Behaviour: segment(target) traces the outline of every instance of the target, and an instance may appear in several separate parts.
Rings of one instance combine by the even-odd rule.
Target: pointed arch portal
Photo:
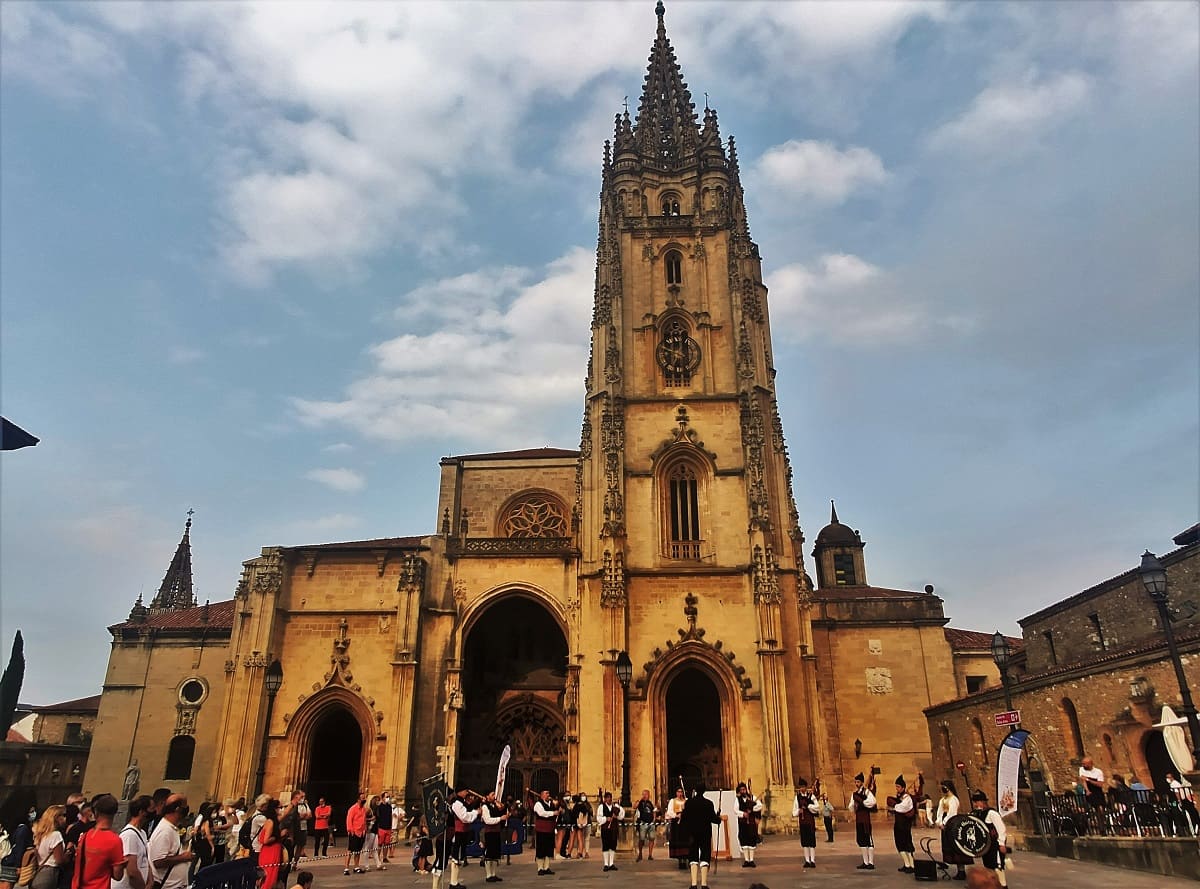
[[[519,792],[523,786],[561,790],[567,783],[567,762],[562,702],[566,681],[568,648],[566,638],[555,616],[544,605],[525,595],[516,593],[498,598],[473,620],[464,642],[462,683],[465,705],[460,724],[458,767],[458,783],[485,793],[494,786],[499,755],[506,743],[513,748],[505,787]]]
[[[341,816],[357,798],[362,767],[363,741],[361,728],[355,717],[345,707],[333,706],[326,710],[313,725],[309,736],[307,780],[302,784],[313,806],[323,796],[332,807],[339,821]]]
[[[700,779],[708,788],[727,787],[721,713],[721,699],[716,685],[706,671],[694,666],[687,666],[677,672],[667,686],[665,696],[667,774],[671,785],[666,795],[677,786],[680,776],[688,790]]]

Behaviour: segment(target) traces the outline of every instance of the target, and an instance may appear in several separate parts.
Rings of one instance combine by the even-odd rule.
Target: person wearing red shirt
[[[118,811],[118,801],[109,793],[97,798],[93,804],[93,812],[96,818],[94,828],[82,835],[77,850],[73,889],[109,889],[111,880],[120,880],[125,876],[126,860],[122,840],[112,829],[112,822]]]
[[[327,856],[330,838],[330,821],[332,814],[332,808],[324,798],[319,798],[318,803],[314,810],[314,855]]]
[[[346,817],[347,844],[348,850],[344,875],[350,875],[352,862],[355,874],[366,872],[360,865],[360,859],[365,840],[367,822],[366,803],[367,796],[366,791],[361,791],[357,802],[349,808]]]

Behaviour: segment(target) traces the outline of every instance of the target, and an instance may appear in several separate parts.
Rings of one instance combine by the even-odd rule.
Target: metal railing
[[[1044,836],[1196,837],[1200,821],[1194,801],[1189,798],[1182,799],[1173,792],[1159,792],[1151,790],[1130,790],[1108,794],[1103,804],[1093,805],[1075,793],[1057,794],[1046,792],[1035,794],[1035,830]]]
[[[192,889],[254,889],[256,882],[256,869],[249,856],[211,865],[196,872]]]

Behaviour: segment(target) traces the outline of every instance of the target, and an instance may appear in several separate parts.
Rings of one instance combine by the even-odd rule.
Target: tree
[[[24,676],[25,664],[22,635],[19,629],[15,635],[11,656],[0,681],[0,741],[5,740],[13,721]]]

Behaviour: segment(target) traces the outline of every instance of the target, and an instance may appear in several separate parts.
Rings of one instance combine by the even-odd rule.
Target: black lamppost
[[[1200,724],[1183,669],[1172,627],[1168,607],[1167,577],[1165,569],[1153,553],[1147,550],[1143,555],[1139,571],[1144,586],[1158,610],[1161,623],[1166,637],[1169,653],[1176,675],[1181,695],[1182,705],[1181,709],[1187,721],[1191,738],[1194,767],[1200,767]]]
[[[620,805],[627,809],[632,806],[630,780],[629,743],[630,726],[629,715],[629,697],[628,693],[633,671],[633,664],[627,651],[622,650],[618,655],[615,666],[617,677],[623,689],[623,746],[622,783]]]
[[[998,668],[1004,693],[1006,708],[1007,712],[1013,710],[1009,682],[1008,667],[1011,655],[1008,640],[1001,632],[997,631],[992,638],[991,648],[994,661]]]
[[[275,698],[282,684],[283,678],[283,671],[280,661],[276,658],[266,669],[264,676],[264,687],[267,694],[267,702],[263,733],[253,795],[257,797],[262,793],[265,773],[266,764],[269,729]]]

